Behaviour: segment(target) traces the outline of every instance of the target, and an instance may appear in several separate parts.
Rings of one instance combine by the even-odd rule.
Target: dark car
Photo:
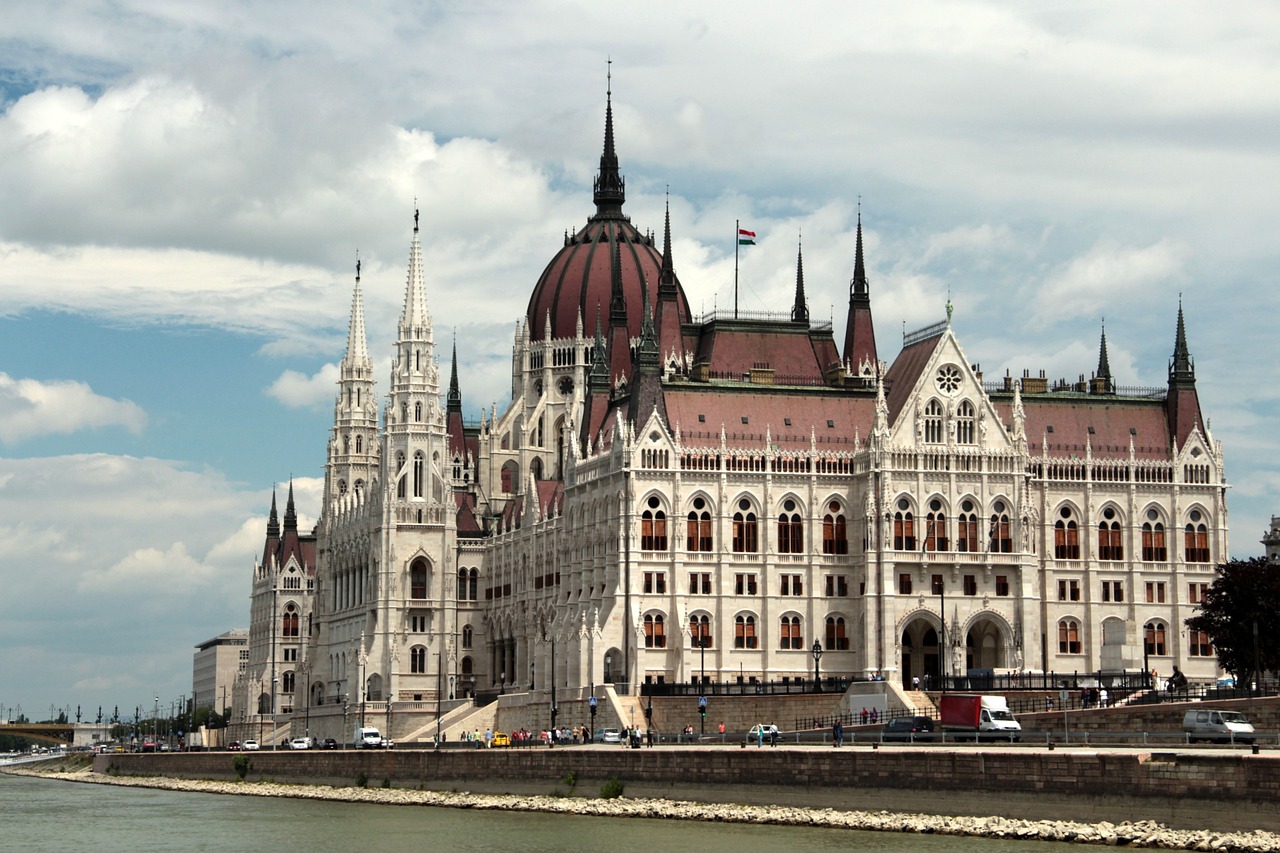
[[[333,738],[326,738],[323,742],[323,749],[337,749],[338,747],[337,741]]]
[[[886,742],[905,742],[934,740],[935,724],[933,719],[923,716],[911,716],[893,719],[886,724],[882,731],[882,740]]]

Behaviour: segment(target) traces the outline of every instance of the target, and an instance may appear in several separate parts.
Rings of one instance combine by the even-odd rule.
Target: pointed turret
[[[322,516],[334,500],[352,489],[357,489],[374,478],[377,466],[377,409],[374,393],[373,365],[368,349],[361,283],[361,262],[357,259],[346,352],[339,366],[339,388],[329,446],[329,456],[322,510]]]
[[[791,318],[793,322],[808,324],[809,318],[804,288],[802,246],[798,242],[797,258],[795,299],[791,314]]]
[[[452,347],[450,383],[447,400],[447,412],[452,413],[462,413],[462,404],[458,378],[456,332]]]
[[[430,334],[430,321],[426,305],[426,294],[422,262],[419,221],[420,210],[414,209],[414,224],[404,306],[400,323],[400,336],[402,340],[408,337],[407,332],[425,328]]]
[[[857,224],[854,274],[850,282],[850,299],[843,354],[844,361],[855,374],[864,375],[867,369],[873,373],[878,370],[878,360],[867,278],[865,270],[861,217],[859,208]]]
[[[630,365],[630,336],[628,330],[628,307],[624,293],[621,266],[621,243],[615,242],[611,245],[612,267],[612,280],[609,329],[609,349],[610,377],[611,383],[626,373]]]
[[[261,564],[264,568],[269,567],[278,549],[281,532],[277,511],[276,494],[273,487],[271,508],[269,516]]]
[[[1170,388],[1177,387],[1195,387],[1194,363],[1190,355],[1187,343],[1182,303],[1180,299],[1178,311],[1174,352],[1170,362],[1169,373],[1169,380]]]
[[[594,199],[597,209],[597,216],[621,216],[621,208],[625,201],[625,181],[620,174],[617,154],[615,150],[611,101],[611,67],[608,76],[606,116],[604,146],[600,160],[599,173],[594,182]]]
[[[468,467],[467,459],[468,451],[463,415],[462,402],[458,374],[456,331],[452,347],[450,384],[447,397],[446,414],[450,456],[456,461],[462,461],[462,467]]]
[[[298,528],[298,523],[294,497],[294,493],[292,479],[290,479],[284,521],[284,533],[292,532],[296,533]]]
[[[666,363],[673,361],[683,366],[685,352],[680,313],[680,294],[674,271],[669,199],[668,195],[666,206],[664,229],[664,245],[658,291],[658,301],[655,320],[660,358]]]
[[[1098,367],[1090,386],[1091,393],[1098,394],[1112,394],[1116,391],[1111,372],[1104,324],[1101,332]]]
[[[1169,389],[1166,404],[1170,433],[1176,447],[1184,447],[1190,434],[1197,428],[1203,436],[1205,431],[1202,421],[1195,379],[1194,363],[1188,348],[1182,304],[1180,299],[1178,313],[1174,352],[1169,365],[1168,385]]]

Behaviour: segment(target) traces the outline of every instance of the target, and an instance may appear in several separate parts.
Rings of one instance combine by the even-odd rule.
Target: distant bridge
[[[0,733],[23,737],[42,742],[71,746],[89,746],[95,742],[109,740],[110,726],[105,724],[83,723],[9,723],[0,725]]]

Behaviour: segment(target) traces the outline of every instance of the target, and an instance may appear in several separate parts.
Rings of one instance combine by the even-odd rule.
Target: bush
[[[251,759],[247,755],[239,754],[234,757],[233,762],[233,768],[242,782],[245,778],[248,771],[252,769]]]
[[[389,777],[384,777],[381,784],[382,788],[386,789],[391,787],[391,783]]]
[[[357,776],[355,781],[355,785],[362,788],[366,787],[368,781],[367,774],[362,771]]]
[[[599,796],[602,799],[612,799],[621,797],[624,790],[624,784],[615,776],[603,783],[600,789]]]

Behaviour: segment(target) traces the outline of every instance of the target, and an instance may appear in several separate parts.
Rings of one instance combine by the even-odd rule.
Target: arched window
[[[754,649],[758,647],[758,640],[756,632],[756,621],[754,615],[746,614],[737,616],[735,620],[735,648],[744,649]]]
[[[363,453],[363,439],[362,435],[357,435],[355,438],[355,445],[356,453],[359,454]]]
[[[1215,653],[1208,633],[1201,630],[1188,630],[1188,652],[1191,657],[1213,657]]]
[[[825,626],[825,641],[824,648],[828,651],[844,651],[849,649],[849,640],[846,634],[846,623],[844,617],[838,616],[827,616]]]
[[[708,615],[695,615],[690,616],[690,626],[691,648],[713,648],[713,639],[710,627],[710,620]]]
[[[1079,623],[1073,619],[1065,619],[1058,622],[1059,642],[1059,652],[1063,654],[1081,654]]]
[[[468,649],[472,648],[474,639],[472,626],[468,624],[463,627],[461,634],[461,648]]]
[[[501,467],[501,488],[503,493],[510,494],[515,492],[515,484],[518,479],[518,465],[513,461],[509,461]]]
[[[410,568],[410,597],[414,599],[426,599],[428,595],[428,588],[427,579],[428,573],[426,561],[420,558],[413,561]]]
[[[794,500],[788,499],[784,502],[783,510],[778,519],[778,553],[803,553],[803,527],[800,515],[794,511],[797,507]]]
[[[823,554],[841,555],[848,553],[848,545],[846,525],[846,521],[840,502],[833,501],[828,504],[828,513],[824,516],[823,525]]]
[[[904,498],[899,500],[897,505],[898,509],[894,516],[894,549],[901,551],[914,551],[916,547],[914,529],[914,519],[910,507],[910,502]]]
[[[990,552],[1007,553],[1012,552],[1012,541],[1009,520],[1006,507],[1003,501],[997,501],[993,506],[993,513],[990,519],[991,523],[990,530]]]
[[[405,456],[403,452],[397,452],[396,457],[397,487],[397,497],[402,499],[406,497],[407,493],[407,473],[404,469],[405,465]]]
[[[1163,656],[1167,654],[1166,637],[1167,629],[1165,623],[1158,621],[1147,622],[1144,628],[1146,654],[1151,655]]]
[[[468,599],[474,601],[478,600],[478,569],[472,568],[469,573],[469,591]]]
[[[803,649],[802,624],[799,616],[782,616],[780,622],[780,649]]]
[[[975,415],[973,405],[967,400],[960,403],[957,410],[956,431],[958,444],[975,444]]]
[[[424,490],[424,456],[420,451],[414,454],[413,465],[413,496],[416,498],[422,498]]]
[[[1202,513],[1198,510],[1192,510],[1189,516],[1190,520],[1184,528],[1184,542],[1185,558],[1187,562],[1206,563],[1210,561],[1206,523],[1202,523]]]
[[[345,480],[341,479],[338,482],[338,491],[339,495],[345,495],[347,491],[347,484]]]
[[[457,575],[457,594],[456,596],[458,600],[467,600],[467,569],[459,569]]]
[[[281,681],[281,689],[283,694],[290,695],[295,692],[295,675],[294,671],[290,670],[283,673]]]
[[[281,636],[285,638],[295,638],[300,636],[299,614],[294,604],[290,603],[286,607],[282,616],[282,624]]]
[[[693,509],[688,513],[686,544],[687,550],[691,552],[708,552],[712,550],[713,542],[711,517],[703,498],[699,497],[693,500]]]
[[[413,674],[424,674],[426,671],[426,648],[422,646],[413,646],[410,652],[410,672]]]
[[[1105,561],[1117,561],[1123,559],[1123,549],[1120,526],[1114,508],[1108,507],[1103,512],[1104,520],[1100,521],[1098,527],[1098,559]]]
[[[668,546],[665,512],[660,508],[661,502],[657,496],[650,496],[647,503],[648,507],[641,516],[641,551],[665,551]]]
[[[1144,523],[1142,530],[1142,560],[1146,562],[1167,562],[1167,551],[1165,529],[1156,510],[1148,510],[1148,521]]]
[[[962,552],[979,552],[981,548],[978,532],[978,525],[973,501],[966,500],[961,505],[962,513],[958,516],[957,545],[956,550]]]
[[[1060,517],[1055,524],[1055,540],[1054,553],[1055,559],[1080,559],[1080,552],[1077,521],[1074,519],[1072,510],[1068,507],[1062,507],[1059,512]]]
[[[942,443],[944,434],[943,427],[943,412],[941,404],[936,400],[930,400],[924,411],[924,442],[929,443]]]
[[[944,551],[948,550],[946,515],[941,500],[935,499],[930,502],[930,510],[926,517],[926,534],[924,546],[926,551]]]
[[[733,527],[732,550],[737,553],[754,553],[758,551],[758,521],[755,513],[750,511],[751,505],[748,500],[742,499],[739,504],[740,511],[735,513],[733,517]]]
[[[414,407],[414,418],[415,422],[422,422],[422,402],[415,402]]]
[[[646,614],[643,621],[646,648],[666,648],[664,615],[660,614]]]

